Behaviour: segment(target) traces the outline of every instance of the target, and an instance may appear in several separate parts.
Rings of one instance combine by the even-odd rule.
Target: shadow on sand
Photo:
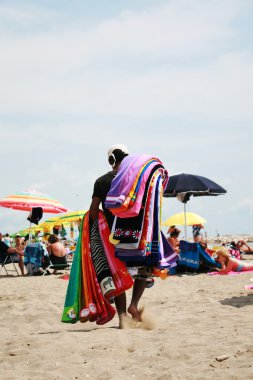
[[[253,305],[253,294],[249,294],[245,296],[227,298],[219,301],[222,305],[226,305],[234,307],[239,308],[251,305]]]

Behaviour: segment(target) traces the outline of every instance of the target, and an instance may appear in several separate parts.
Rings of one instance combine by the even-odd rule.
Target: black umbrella
[[[225,194],[227,191],[219,185],[212,181],[207,178],[198,175],[188,174],[183,173],[176,175],[170,177],[166,188],[163,195],[165,197],[177,197],[177,199],[184,203],[185,221],[185,236],[186,234],[186,212],[185,205],[189,200],[191,196],[215,196]]]

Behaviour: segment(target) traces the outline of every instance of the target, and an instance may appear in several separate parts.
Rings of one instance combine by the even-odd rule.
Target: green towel
[[[82,262],[81,264],[82,256],[82,240],[83,222],[84,218],[83,217],[81,224],[80,232],[75,252],[71,269],[69,281],[65,301],[64,308],[62,316],[62,322],[72,323],[76,323],[80,319],[79,314],[80,308],[81,286],[81,270]]]

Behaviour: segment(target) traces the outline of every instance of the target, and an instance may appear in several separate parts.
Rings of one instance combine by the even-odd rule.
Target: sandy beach
[[[253,367],[252,363],[253,349],[252,331],[253,325],[252,319],[253,291],[244,289],[245,284],[252,284],[253,272],[248,272],[235,275],[212,276],[205,274],[172,276],[165,280],[157,279],[153,287],[145,291],[142,302],[145,308],[144,323],[133,329],[118,330],[118,318],[103,326],[98,326],[94,323],[63,324],[60,320],[68,281],[57,276],[33,277],[13,277],[1,276],[0,304],[1,310],[1,380],[22,379],[147,379],[183,379],[253,379]],[[130,290],[127,297],[132,295]]]

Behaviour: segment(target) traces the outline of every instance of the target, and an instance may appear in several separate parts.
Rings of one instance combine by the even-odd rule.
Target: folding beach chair
[[[46,248],[43,243],[39,242],[35,243],[31,243],[26,246],[24,254],[24,263],[26,267],[27,271],[27,275],[34,275],[43,274],[43,270],[41,272],[41,268],[42,270],[44,265],[45,258],[48,254]]]
[[[221,268],[221,264],[216,262],[204,249],[199,243],[192,243],[182,240],[181,240],[179,245],[180,251],[178,266],[182,266],[195,269],[195,270],[199,270],[201,265],[207,268],[212,268],[216,267]]]
[[[181,239],[179,246],[180,251],[178,263],[178,266],[184,266],[189,268],[198,269],[199,269],[200,263],[199,252],[199,248],[197,243],[190,243],[186,241],[182,240]]]
[[[217,268],[221,268],[221,264],[215,261],[213,257],[208,254],[201,245],[202,244],[198,244],[199,254],[200,261],[207,267],[212,268],[216,267]]]
[[[18,258],[16,254],[4,254],[0,255],[0,266],[1,264],[0,275],[2,271],[3,268],[5,271],[7,276],[11,272],[15,272],[19,277],[19,273],[15,264],[19,262]],[[12,264],[10,267],[14,269],[9,269],[11,268],[6,265],[11,264]]]
[[[47,258],[48,264],[48,265],[42,268],[43,274],[43,276],[49,274],[49,269],[58,270],[70,270],[71,268],[72,262],[68,261],[65,263],[56,264],[51,261],[50,256]]]

